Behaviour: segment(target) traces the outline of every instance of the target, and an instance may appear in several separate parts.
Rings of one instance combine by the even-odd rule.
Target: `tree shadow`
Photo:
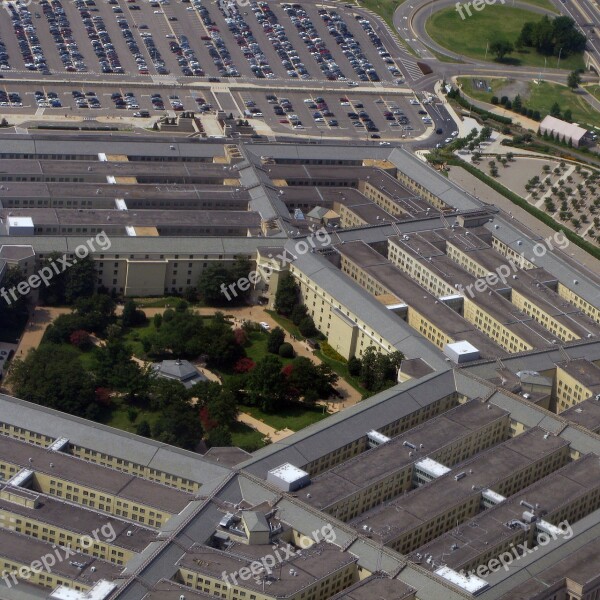
[[[496,58],[494,60],[495,63],[506,65],[515,66],[521,66],[522,62],[522,60],[518,58],[514,57],[503,57],[502,59]]]

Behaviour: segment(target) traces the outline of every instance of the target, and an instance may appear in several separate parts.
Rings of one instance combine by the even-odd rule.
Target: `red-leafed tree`
[[[233,369],[235,373],[241,374],[250,372],[255,366],[254,361],[249,358],[245,357],[238,360],[235,364]]]
[[[244,330],[240,328],[237,328],[233,330],[233,331],[235,343],[241,346],[243,346],[247,343],[248,339],[247,334]]]
[[[217,421],[211,418],[208,407],[205,406],[200,409],[199,415],[200,421],[205,432],[208,432],[218,426]]]
[[[80,349],[86,349],[90,347],[91,343],[90,335],[86,330],[79,330],[73,331],[69,337],[70,343],[74,346]]]
[[[95,398],[98,404],[106,407],[110,406],[112,402],[110,389],[103,387],[99,387],[95,389]]]

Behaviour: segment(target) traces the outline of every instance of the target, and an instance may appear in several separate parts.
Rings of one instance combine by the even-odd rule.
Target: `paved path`
[[[48,326],[60,315],[70,313],[71,309],[67,307],[62,308],[50,307],[36,307],[33,315],[29,320],[22,336],[19,342],[15,355],[19,357],[25,357],[30,349],[34,349],[38,347]]]
[[[246,413],[241,412],[238,416],[237,420],[255,429],[266,436],[268,436],[271,442],[277,442],[294,433],[295,432],[287,428],[279,431]]]

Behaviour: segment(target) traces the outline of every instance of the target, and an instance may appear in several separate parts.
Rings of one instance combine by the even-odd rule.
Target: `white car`
[[[410,99],[409,102],[412,105],[419,105],[419,104],[418,100],[414,99]]]
[[[302,101],[306,104],[308,104],[313,103],[313,99],[311,98],[307,98]]]
[[[384,141],[380,141],[379,144],[381,146],[389,146],[390,144],[390,142]]]
[[[260,327],[265,331],[270,329],[270,325],[268,323],[264,322],[260,322]]]

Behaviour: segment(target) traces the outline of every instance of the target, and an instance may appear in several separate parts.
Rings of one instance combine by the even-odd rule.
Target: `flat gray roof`
[[[385,543],[391,542],[399,537],[401,533],[419,526],[427,522],[450,507],[461,503],[474,494],[480,494],[482,489],[491,488],[511,477],[520,470],[546,456],[551,455],[568,445],[565,440],[553,436],[545,437],[545,432],[540,428],[533,428],[456,466],[449,472],[421,487],[413,490],[406,495],[391,501],[386,505],[373,509],[350,522],[357,529],[367,526],[371,535]],[[459,473],[466,474],[456,481],[455,477]]]

